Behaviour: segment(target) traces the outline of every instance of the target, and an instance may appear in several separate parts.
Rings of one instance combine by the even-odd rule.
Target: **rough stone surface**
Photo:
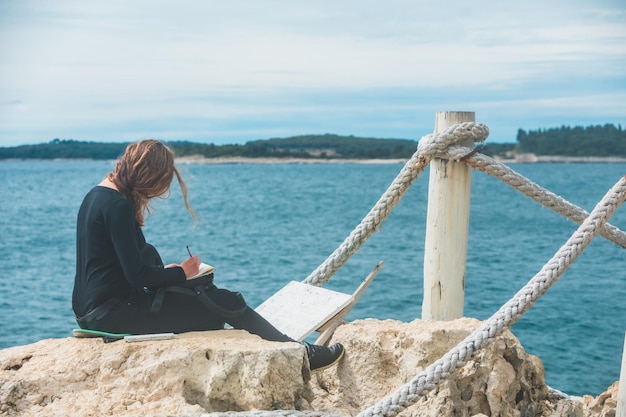
[[[465,318],[449,322],[424,321],[418,320],[408,323],[391,320],[361,320],[339,327],[332,341],[344,343],[347,353],[335,371],[329,370],[313,377],[311,382],[315,396],[312,404],[314,409],[346,415],[353,415],[379,402],[381,398],[393,392],[446,353],[465,338],[480,324],[479,320]],[[455,377],[441,383],[426,396],[399,414],[403,417],[452,416],[527,417],[551,416],[568,417],[591,417],[599,414],[583,414],[582,400],[563,395],[557,397],[546,385],[543,365],[538,357],[526,353],[515,336],[508,331],[489,345],[458,371]],[[611,401],[600,398],[588,408],[598,409]]]
[[[105,345],[100,339],[49,339],[30,345],[0,350],[0,416],[199,416],[214,412],[268,410],[315,410],[335,415],[354,416],[393,392],[451,349],[480,324],[477,320],[465,318],[449,322],[415,321],[408,323],[391,320],[360,320],[340,326],[331,341],[344,343],[347,352],[339,365],[311,376],[303,347],[298,344],[268,342],[242,331],[231,330],[185,334],[173,340],[132,343],[121,341]],[[599,396],[571,397],[547,387],[544,381],[544,371],[540,358],[527,354],[511,332],[506,332],[448,379],[440,383],[427,395],[402,412],[398,416],[547,417],[615,417],[618,382]]]
[[[583,398],[585,417],[616,417],[616,411],[619,386],[619,382],[616,382],[610,386],[607,391],[594,398],[586,394]]]
[[[310,409],[311,392],[308,384],[309,372],[304,348],[296,343],[268,342],[242,331],[226,330],[179,335],[178,339],[130,343],[123,341],[105,344],[101,339],[51,339],[25,346],[0,350],[0,414],[6,416],[106,416],[181,415],[217,411],[263,409]]]

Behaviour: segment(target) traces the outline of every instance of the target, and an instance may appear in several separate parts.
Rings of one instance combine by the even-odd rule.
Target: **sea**
[[[216,268],[217,285],[242,292],[250,305],[256,306],[292,280],[303,280],[334,251],[367,214],[403,167],[401,163],[265,164],[186,164],[178,166],[189,188],[190,201],[202,220],[195,224],[184,208],[178,187],[174,185],[170,198],[155,201],[144,230],[147,239],[157,247],[166,263],[179,262],[187,256],[186,246]],[[0,348],[29,344],[47,338],[66,338],[76,326],[71,307],[75,257],[75,218],[83,196],[113,168],[113,161],[0,161],[0,182],[3,186],[0,222]],[[527,351],[539,357],[545,366],[547,385],[571,395],[598,395],[619,378],[626,327],[626,251],[598,236],[559,280],[511,329]],[[472,174],[471,206],[464,315],[485,320],[532,278],[572,235],[578,226],[495,179],[475,170]],[[409,321],[420,318],[423,292],[423,264],[429,169],[424,170],[380,228],[324,287],[351,293],[380,260],[384,262],[382,270],[346,319],[350,321],[367,318]],[[539,163],[510,165],[519,173],[590,212],[605,193],[626,173],[625,163]],[[610,223],[626,231],[626,207],[618,209]]]

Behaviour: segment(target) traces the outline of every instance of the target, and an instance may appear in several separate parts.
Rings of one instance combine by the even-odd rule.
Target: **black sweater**
[[[146,243],[143,233],[135,218],[131,204],[117,191],[107,187],[96,186],[85,196],[79,211],[77,221],[76,273],[72,299],[73,309],[77,316],[83,316],[91,310],[111,298],[117,297],[122,298],[131,297],[141,292],[144,287],[156,287],[184,282],[186,278],[183,269],[179,267],[165,269],[162,265],[149,265],[142,260],[141,252]]]

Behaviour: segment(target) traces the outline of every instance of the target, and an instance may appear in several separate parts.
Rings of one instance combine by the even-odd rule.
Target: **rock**
[[[616,382],[610,386],[607,391],[594,398],[594,397],[587,395],[583,397],[584,408],[585,412],[584,417],[616,417],[617,400],[619,388],[619,382]]]
[[[123,341],[105,344],[99,339],[49,339],[30,345],[0,350],[0,414],[4,416],[34,415],[39,416],[90,416],[187,415],[215,411],[263,409],[307,409],[312,398],[308,382],[310,376],[304,347],[296,343],[267,342],[244,331],[226,330],[185,334],[171,340],[130,343]]]
[[[268,342],[242,331],[232,330],[192,333],[170,340],[134,343],[117,342],[104,345],[100,339],[49,339],[30,345],[0,350],[0,415],[12,417],[20,415],[53,416],[196,416],[212,412],[263,410],[315,410],[335,415],[354,416],[393,392],[446,353],[479,326],[479,320],[464,318],[450,322],[416,321],[408,323],[391,320],[359,320],[339,326],[331,342],[343,342],[347,352],[339,365],[310,376],[304,347],[299,344]],[[441,382],[428,394],[400,413],[399,417],[441,416],[446,417],[614,417],[618,383],[598,397],[571,397],[545,386],[543,365],[537,357],[526,353],[513,334],[507,331],[446,380]]]
[[[555,389],[549,388],[549,392],[546,401],[546,405],[548,413],[543,415],[554,417],[583,417],[584,414],[582,398],[570,396],[562,392]]]
[[[316,410],[353,415],[377,403],[383,397],[393,392],[446,353],[474,330],[480,324],[479,320],[464,318],[455,321],[445,322],[415,320],[409,323],[390,320],[380,321],[367,319],[340,326],[334,336],[332,342],[342,342],[346,348],[346,355],[336,371],[326,371],[312,381],[315,398],[312,404]],[[543,364],[537,357],[526,353],[515,337],[508,330],[493,343],[489,345],[458,371],[457,376],[439,384],[426,396],[401,413],[402,417],[441,416],[472,416],[476,415],[529,417],[552,415],[553,408],[546,403],[550,391],[545,384]]]

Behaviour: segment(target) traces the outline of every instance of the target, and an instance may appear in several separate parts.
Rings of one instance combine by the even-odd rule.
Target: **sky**
[[[565,126],[626,125],[626,0],[529,0],[521,1],[481,0],[470,2],[439,0],[318,0],[314,2],[231,0],[108,0],[104,1],[66,0],[0,0],[0,146],[41,143],[57,138],[106,142],[124,142],[150,138],[221,144],[245,143],[252,140],[325,133],[383,138],[419,139],[433,130],[437,111],[470,111],[491,130],[488,143],[515,142],[518,129],[533,130]]]

